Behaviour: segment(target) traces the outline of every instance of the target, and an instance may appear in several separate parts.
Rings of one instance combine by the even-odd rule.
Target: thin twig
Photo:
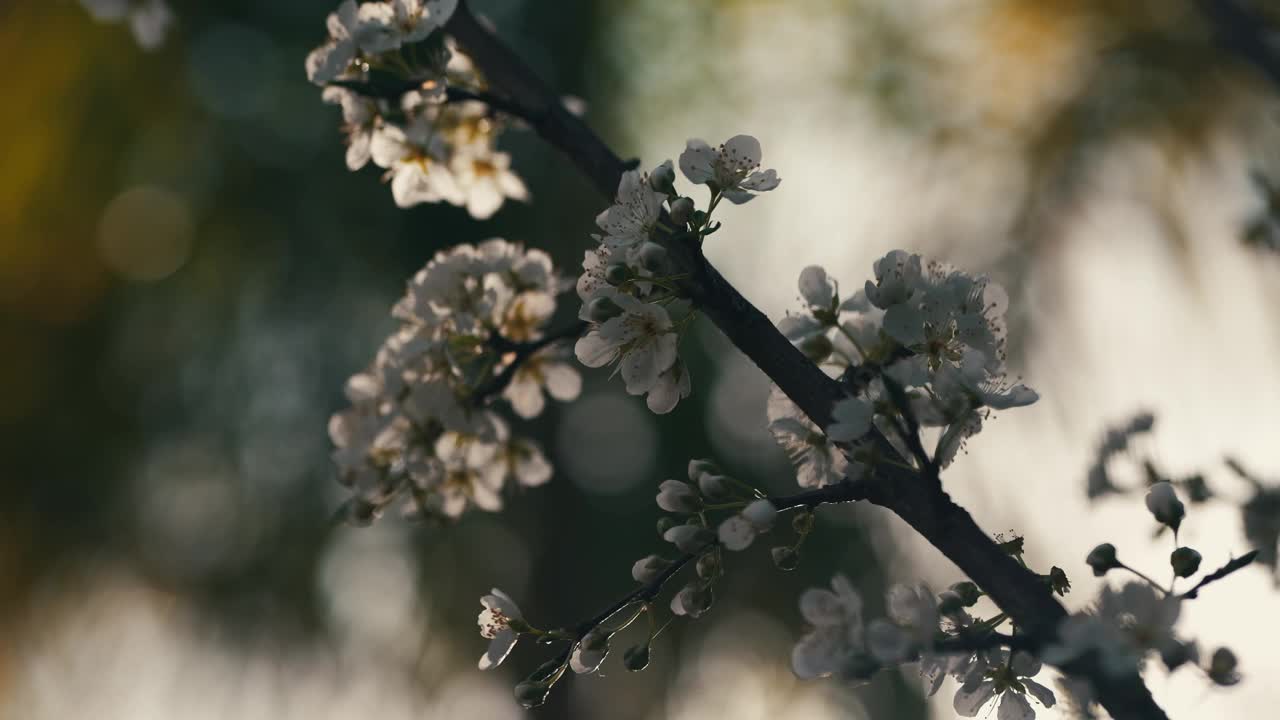
[[[496,351],[503,353],[511,352],[516,355],[503,370],[475,389],[472,394],[475,403],[481,403],[501,393],[510,383],[519,369],[525,362],[539,351],[559,341],[579,337],[587,327],[586,322],[578,321],[570,325],[550,333],[535,341],[520,343],[513,343],[497,335],[490,341]]]

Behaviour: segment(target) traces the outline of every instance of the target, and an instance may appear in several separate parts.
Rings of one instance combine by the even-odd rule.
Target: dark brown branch
[[[1034,643],[1045,644],[1056,638],[1056,627],[1067,614],[1038,576],[1004,553],[970,516],[937,486],[931,487],[914,472],[885,463],[870,480],[857,482],[858,493],[873,503],[888,508],[912,526],[986,592]],[[612,200],[626,164],[581,120],[564,109],[557,97],[506,45],[476,20],[463,1],[446,27],[494,88],[531,113],[524,119],[548,142],[562,151],[587,177],[605,198]],[[744,354],[765,372],[794,403],[820,427],[828,425],[833,404],[844,395],[839,383],[828,377],[784,337],[764,314],[741,295],[696,249],[689,249],[692,300]],[[1075,662],[1062,669],[1090,679],[1100,702],[1117,720],[1166,718],[1136,671],[1118,679],[1109,676],[1093,663]]]

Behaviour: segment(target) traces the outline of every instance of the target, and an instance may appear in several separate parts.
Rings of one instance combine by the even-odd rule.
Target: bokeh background
[[[477,597],[498,585],[549,626],[583,619],[628,588],[630,562],[659,547],[652,496],[659,480],[680,476],[689,457],[712,456],[743,477],[780,492],[792,485],[784,459],[764,430],[765,379],[708,326],[685,340],[695,394],[661,422],[602,373],[590,373],[581,401],[553,408],[532,426],[559,469],[553,484],[515,497],[501,516],[473,514],[451,529],[414,528],[391,518],[364,530],[329,523],[341,495],[328,462],[327,417],[342,406],[342,381],[365,364],[392,323],[387,313],[410,275],[441,247],[498,235],[545,248],[566,268],[579,261],[601,201],[561,156],[519,131],[506,140],[536,199],[479,224],[451,206],[397,210],[375,171],[346,172],[336,107],[323,105],[301,69],[333,3],[319,0],[175,2],[177,24],[158,52],[141,51],[124,26],[95,23],[78,3],[62,0],[0,5],[0,46],[9,58],[0,131],[0,421],[4,426],[0,537],[0,718],[23,720],[78,718],[521,718],[509,688],[543,659],[525,646],[495,673],[478,672]],[[795,305],[795,275],[815,262],[855,289],[883,251],[903,247],[996,275],[1012,294],[1013,363],[1044,399],[991,422],[945,479],[987,530],[1024,533],[1033,563],[1064,567],[1075,583],[1067,604],[1081,608],[1099,587],[1082,560],[1096,542],[1116,542],[1125,560],[1161,573],[1168,551],[1137,497],[1087,504],[1083,481],[1103,429],[1144,408],[1157,414],[1157,432],[1140,447],[1174,473],[1204,471],[1226,500],[1193,509],[1184,531],[1212,567],[1247,549],[1233,502],[1248,495],[1220,462],[1230,452],[1265,477],[1280,478],[1280,257],[1266,248],[1268,201],[1250,174],[1279,172],[1276,89],[1216,45],[1195,3],[1181,0],[803,0],[474,0],[504,36],[555,88],[587,100],[589,121],[621,152],[651,164],[678,154],[687,138],[756,134],[785,182],[766,198],[728,210],[707,252],[728,277],[775,318]],[[569,678],[535,718],[951,718],[949,686],[929,705],[912,676],[889,672],[858,690],[792,679],[786,656],[802,629],[794,598],[839,571],[856,579],[874,608],[886,582],[925,577],[938,588],[962,578],[884,512],[861,507],[825,511],[797,572],[779,577],[761,546],[736,558],[714,612],[662,635],[650,670],[630,675],[611,657],[601,678]],[[1247,682],[1225,692],[1192,671],[1150,675],[1154,693],[1178,717],[1265,716],[1280,698],[1273,622],[1280,600],[1267,569],[1251,568],[1189,605],[1184,628],[1207,644],[1237,650]]]

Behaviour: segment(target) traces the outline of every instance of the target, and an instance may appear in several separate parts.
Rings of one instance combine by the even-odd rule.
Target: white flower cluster
[[[698,139],[690,139],[678,162],[688,181],[708,186],[712,194],[706,211],[696,211],[692,200],[676,192],[674,164],[668,159],[648,174],[633,169],[622,174],[614,204],[599,214],[596,222],[602,233],[593,236],[599,245],[586,253],[577,289],[583,303],[580,317],[594,324],[575,349],[579,360],[591,368],[617,363],[629,394],[647,396],[647,404],[654,413],[665,414],[692,391],[689,373],[677,350],[680,332],[690,316],[676,283],[688,269],[675,267],[664,243],[698,241],[713,230],[709,219],[721,197],[742,204],[759,192],[774,189],[780,182],[773,170],[759,171],[761,148],[756,138],[739,134],[715,149]]]
[[[536,442],[513,435],[499,415],[481,405],[486,398],[476,396],[515,362],[520,363],[502,392],[519,416],[530,418],[542,411],[544,390],[559,401],[577,398],[581,384],[578,372],[550,347],[529,346],[543,338],[544,326],[555,308],[555,295],[563,286],[547,254],[496,238],[474,246],[463,244],[437,254],[410,282],[407,293],[391,311],[402,326],[386,340],[371,367],[348,380],[347,395],[352,407],[334,415],[328,425],[342,482],[355,493],[346,508],[352,520],[370,521],[396,500],[407,498],[409,515],[457,517],[470,505],[494,512],[502,506],[501,490],[508,479],[524,486],[537,486],[549,480],[553,470]]]
[[[135,40],[141,48],[148,51],[157,50],[163,43],[166,35],[174,20],[173,12],[165,0],[81,0],[81,3],[94,19],[100,22],[127,22]]]
[[[496,141],[505,126],[479,101],[446,102],[446,88],[452,86],[481,91],[486,83],[467,57],[437,32],[454,12],[457,0],[398,0],[360,3],[348,0],[329,19],[330,40],[309,55],[306,64],[309,80],[324,87],[324,100],[341,106],[348,148],[345,162],[353,172],[372,162],[386,171],[395,203],[402,208],[439,201],[466,208],[474,219],[489,219],[508,199],[527,201],[530,195],[523,181],[510,168],[511,156],[496,149]]]
[[[842,452],[832,443],[858,445],[874,425],[909,458],[896,416],[908,411],[912,424],[939,429],[932,460],[941,467],[948,466],[968,437],[979,431],[989,411],[1027,405],[1039,398],[1033,390],[1007,380],[1005,358],[1007,295],[985,276],[975,276],[896,250],[874,263],[875,279],[842,300],[837,283],[819,266],[804,268],[798,282],[805,310],[782,319],[778,328],[830,374],[842,373],[851,394],[835,405],[825,436],[775,389],[769,404],[770,429],[796,465],[801,486],[817,486],[834,482],[851,471]],[[899,387],[908,406],[899,408],[885,382]]]
[[[847,681],[865,681],[881,668],[918,660],[933,695],[948,675],[961,683],[954,697],[955,712],[964,717],[976,717],[988,704],[996,703],[1000,720],[1030,720],[1035,714],[1027,695],[1045,707],[1052,707],[1057,699],[1051,690],[1032,679],[1041,669],[1040,661],[1026,653],[997,649],[979,652],[948,652],[941,648],[944,640],[976,625],[963,607],[970,602],[951,589],[937,598],[926,585],[892,587],[887,595],[888,617],[864,622],[862,599],[847,578],[836,575],[829,589],[811,588],[800,595],[800,612],[813,629],[798,642],[792,653],[792,668],[800,678],[835,676]]]

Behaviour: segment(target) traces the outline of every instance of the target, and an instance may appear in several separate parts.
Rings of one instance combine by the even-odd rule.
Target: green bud
[[[681,197],[674,200],[670,203],[670,215],[674,223],[679,226],[685,225],[694,214],[694,203],[689,197]]]
[[[586,313],[588,318],[593,321],[598,323],[602,323],[621,314],[622,310],[611,298],[601,296],[593,299],[587,304]]]
[[[1104,575],[1111,569],[1116,569],[1120,567],[1115,546],[1109,543],[1103,543],[1093,549],[1086,558],[1086,562],[1092,569],[1095,576],[1100,577]]]
[[[1186,663],[1194,660],[1198,652],[1194,643],[1173,641],[1164,644],[1160,649],[1161,658],[1167,669],[1171,671]]]
[[[667,161],[655,168],[648,176],[648,183],[651,189],[657,192],[668,194],[674,193],[674,187],[675,173],[672,165]]]
[[[692,224],[696,227],[700,227],[705,223],[707,216],[705,212],[700,210],[695,210],[690,217]]]
[[[1236,684],[1240,681],[1241,677],[1237,671],[1238,663],[1237,659],[1233,652],[1224,646],[1216,650],[1212,656],[1208,670],[1209,676],[1214,683],[1224,687]]]
[[[654,273],[661,273],[665,268],[667,257],[667,250],[660,245],[651,241],[645,241],[640,247],[637,252],[637,256],[640,263],[644,268]]]
[[[793,548],[786,546],[778,546],[771,549],[771,555],[774,563],[777,568],[783,571],[793,571],[798,567],[800,560],[799,553]]]
[[[623,659],[624,666],[628,671],[637,672],[644,670],[649,664],[651,654],[650,647],[647,643],[643,645],[636,645],[629,648],[624,652]]]
[[[604,278],[607,283],[613,286],[618,286],[632,277],[632,272],[627,265],[620,263],[614,263],[607,266],[604,272]]]
[[[1184,578],[1189,577],[1197,572],[1201,563],[1202,557],[1199,552],[1189,547],[1179,547],[1172,552],[1170,558],[1170,562],[1176,576]]]

